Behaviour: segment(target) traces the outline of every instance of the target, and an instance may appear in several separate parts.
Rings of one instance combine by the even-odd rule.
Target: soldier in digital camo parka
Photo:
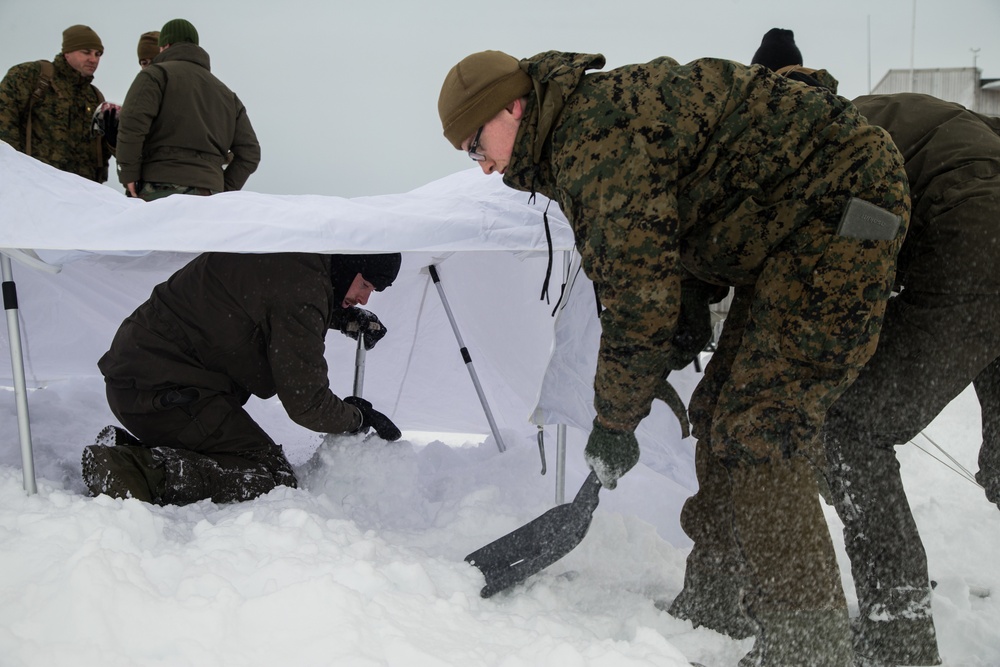
[[[93,115],[104,102],[103,94],[92,83],[104,51],[100,37],[89,26],[75,25],[64,30],[61,52],[50,62],[41,60],[23,63],[10,68],[0,84],[0,138],[17,150],[59,169],[101,183],[107,181],[109,161],[114,149],[103,137],[92,132]],[[51,67],[51,78],[48,85],[44,84],[43,67]],[[109,105],[108,114],[117,115],[117,105]]]
[[[826,91],[799,85],[769,71],[713,58],[682,65],[666,57],[609,71],[587,73],[605,64],[603,56],[549,51],[521,61],[496,50],[469,55],[447,73],[438,102],[445,138],[511,187],[548,196],[560,204],[574,230],[586,273],[595,282],[604,308],[595,390],[596,416],[584,456],[605,487],[611,488],[640,458],[634,428],[647,413],[671,362],[671,347],[681,303],[681,281],[691,275],[709,284],[738,286],[739,296],[692,405],[694,433],[729,476],[733,491],[732,528],[752,573],[745,606],[756,625],[756,643],[740,665],[802,665],[846,667],[854,662],[846,602],[831,540],[819,502],[817,481],[808,457],[827,410],[874,351],[909,213],[908,187],[901,157],[884,131],[866,123],[849,102]]]

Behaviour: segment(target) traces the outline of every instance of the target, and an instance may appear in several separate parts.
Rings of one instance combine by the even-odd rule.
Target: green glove
[[[585,460],[605,488],[615,489],[618,479],[636,465],[640,455],[638,442],[633,432],[610,429],[600,424],[596,418],[585,449]]]

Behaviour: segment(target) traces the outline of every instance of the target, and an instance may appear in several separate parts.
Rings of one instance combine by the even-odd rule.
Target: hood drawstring
[[[549,296],[549,287],[553,263],[553,245],[549,221],[547,216],[547,212],[552,200],[549,199],[543,212],[543,221],[547,245],[547,266],[540,296],[540,300],[545,300],[547,304],[550,303]],[[536,201],[536,192],[535,183],[537,179],[537,168],[532,179],[532,186],[528,201],[529,205],[534,205]],[[559,300],[552,312],[552,316],[554,316],[562,300],[566,285],[564,281],[561,287]]]

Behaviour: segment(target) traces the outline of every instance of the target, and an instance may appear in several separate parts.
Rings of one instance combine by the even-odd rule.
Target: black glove
[[[362,418],[362,423],[357,432],[366,432],[370,428],[374,428],[379,437],[388,441],[398,440],[401,436],[401,432],[391,420],[383,414],[373,409],[372,404],[363,398],[353,396],[344,397],[343,402],[355,407],[360,411]]]
[[[112,148],[116,148],[119,123],[118,114],[120,106],[112,103],[105,102],[98,107],[93,116],[92,123],[92,132],[96,135],[100,135],[104,137],[107,142]]]
[[[334,315],[333,326],[352,339],[357,340],[359,335],[363,335],[364,348],[369,351],[386,335],[387,330],[374,313],[358,307],[345,308]]]

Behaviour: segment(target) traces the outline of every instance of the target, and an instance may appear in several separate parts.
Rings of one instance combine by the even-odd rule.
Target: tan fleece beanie
[[[451,69],[445,79],[439,96],[438,108],[445,136],[456,149],[481,126],[498,114],[506,105],[530,92],[533,86],[531,78],[521,69],[517,59],[500,51],[483,51],[466,57]]]

